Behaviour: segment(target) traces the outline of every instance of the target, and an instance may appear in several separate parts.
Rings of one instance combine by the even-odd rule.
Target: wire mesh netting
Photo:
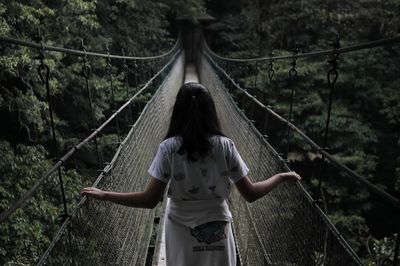
[[[234,226],[238,249],[242,265],[362,265],[361,261],[348,245],[318,206],[314,203],[309,195],[299,183],[284,183],[265,197],[251,204],[246,204],[235,190],[230,201],[230,206],[234,219]],[[273,148],[267,143],[262,135],[257,131],[253,125],[237,107],[212,66],[213,62],[204,57],[200,57],[199,68],[200,79],[210,90],[217,107],[224,133],[235,142],[240,153],[250,169],[251,180],[258,181],[264,180],[276,173],[289,170],[286,164]]]
[[[88,198],[82,201],[80,206],[73,215],[69,224],[63,227],[54,247],[50,247],[43,263],[50,265],[144,265],[153,225],[154,210],[130,208]],[[179,56],[169,73],[159,87],[151,99],[121,145],[111,162],[97,180],[97,187],[107,190],[126,192],[143,190],[148,181],[147,169],[158,146],[166,132],[171,108],[177,92],[182,83],[183,77],[183,58]]]
[[[252,204],[246,204],[235,191],[231,198],[230,205],[234,218],[234,226],[238,249],[242,265],[360,265],[360,261],[323,213],[300,184],[292,183],[282,185],[265,197]],[[80,265],[144,265],[152,227],[154,212],[149,210],[129,208],[105,202],[89,199],[83,202],[73,215],[71,222],[63,227],[55,244],[44,257],[43,264]],[[98,178],[96,185],[102,189],[120,191],[141,191],[147,183],[147,169],[157,147],[165,133],[171,109],[177,92],[183,80],[183,58],[179,57],[169,74],[158,88],[156,92],[118,150],[110,164]],[[205,58],[201,58],[199,66],[200,79],[210,90],[215,101],[224,131],[234,141],[251,171],[251,178],[256,181],[264,180],[275,173],[288,170],[281,158],[237,107],[210,64]]]

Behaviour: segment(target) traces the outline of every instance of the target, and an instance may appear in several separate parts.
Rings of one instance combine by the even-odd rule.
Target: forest
[[[253,58],[274,55],[291,55],[296,48],[301,53],[330,49],[339,35],[341,47],[370,41],[394,37],[400,35],[400,0],[381,1],[321,0],[282,1],[242,0],[168,0],[130,1],[126,0],[18,1],[1,0],[0,5],[0,36],[35,42],[39,28],[44,42],[49,45],[72,48],[104,53],[121,54],[121,48],[127,55],[138,56],[160,55],[172,48],[179,33],[180,18],[184,17],[196,24],[199,16],[207,14],[215,18],[203,25],[210,47],[216,54],[231,58]],[[51,84],[55,129],[59,151],[54,149],[46,91],[37,72],[40,57],[37,50],[0,42],[0,213],[6,209],[52,166],[59,155],[65,153],[93,130],[81,69],[84,62],[60,53],[46,53],[46,62],[51,69]],[[400,43],[338,55],[338,80],[335,85],[327,149],[341,162],[396,198],[400,197]],[[333,167],[328,166],[326,173],[317,172],[314,165],[321,158],[294,134],[288,155],[292,167],[304,177],[304,184],[315,198],[324,197],[323,207],[331,220],[366,265],[391,265],[400,221],[400,211]],[[54,174],[39,191],[30,204],[19,210],[6,221],[0,224],[0,265],[30,265],[38,261],[52,240],[61,223],[63,210],[57,179]],[[296,100],[293,106],[293,121],[317,143],[323,143],[329,93],[326,82],[329,65],[327,56],[297,60]],[[270,80],[268,61],[256,63],[232,63],[225,65],[235,79],[278,113],[287,116],[290,104],[290,90],[288,86],[288,73],[291,67],[291,60],[274,61],[274,77]],[[79,191],[83,186],[93,184],[100,168],[96,159],[95,144],[91,143],[62,167],[66,197],[70,209],[80,200]],[[105,76],[106,59],[91,58],[86,62],[92,66],[91,81],[96,89],[93,96],[94,117],[98,124],[107,119],[115,109],[109,95],[108,80]],[[97,138],[102,161],[107,163],[112,157],[119,137],[114,126]],[[135,93],[156,70],[157,64],[137,62],[132,68],[136,73],[136,80],[129,80]],[[115,105],[121,106],[127,99],[122,62],[115,61]],[[280,129],[269,128],[270,142],[278,152],[285,152],[284,132]],[[146,93],[134,103],[132,112],[136,118],[151,95]],[[121,135],[126,134],[131,126],[126,116],[120,118]],[[319,175],[324,175],[319,189]]]

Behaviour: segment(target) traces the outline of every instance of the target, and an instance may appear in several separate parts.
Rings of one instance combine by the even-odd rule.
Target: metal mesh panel
[[[64,230],[56,244],[47,258],[45,263],[51,265],[144,265],[151,232],[153,225],[154,210],[131,208],[102,201],[95,200],[88,198],[77,210],[68,226],[69,230]],[[105,172],[99,176],[97,187],[102,189],[125,192],[143,190],[148,181],[148,175],[147,170],[160,142],[166,133],[169,118],[176,95],[183,81],[183,57],[179,56],[172,69],[145,108],[116,153],[109,167],[105,167]]]
[[[313,203],[311,198],[301,185],[296,183],[284,183],[263,198],[251,204],[246,204],[236,191],[232,195],[230,205],[233,216],[239,254],[243,265],[360,265],[361,261],[348,246],[346,242],[340,237],[334,227],[320,209]],[[251,180],[258,181],[264,180],[276,173],[289,170],[276,152],[265,140],[252,124],[236,106],[207,59],[202,57],[199,64],[200,79],[210,90],[217,107],[224,133],[234,141],[243,158],[250,168]]]
[[[246,204],[234,190],[230,204],[234,219],[234,227],[242,265],[357,265],[361,263],[355,254],[351,251],[324,214],[312,201],[309,195],[298,183],[285,183],[265,197],[252,204]],[[47,261],[50,264],[107,265],[144,265],[152,225],[153,212],[148,210],[128,208],[88,199],[75,214],[70,225],[70,231],[65,229]],[[182,82],[182,59],[180,59],[147,106],[112,161],[112,166],[100,180],[99,187],[110,190],[127,191],[142,190],[147,182],[147,169],[157,147],[165,133],[167,124],[176,93]],[[251,170],[252,180],[259,181],[281,171],[286,171],[287,167],[271,146],[263,138],[249,121],[235,105],[209,63],[203,57],[199,69],[201,81],[209,88],[214,98],[224,131],[228,136],[234,140],[240,152]],[[74,255],[66,257],[66,253]],[[68,244],[70,237],[72,245]]]

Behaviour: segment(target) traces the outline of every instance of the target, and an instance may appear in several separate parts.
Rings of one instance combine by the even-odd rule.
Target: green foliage
[[[3,264],[12,261],[24,263],[29,263],[32,257],[37,259],[41,251],[40,247],[49,243],[49,236],[37,218],[42,218],[46,223],[53,224],[49,230],[55,230],[54,224],[54,220],[57,215],[57,207],[46,200],[47,196],[42,194],[30,201],[29,207],[17,211],[8,223],[2,223],[0,226],[2,244],[0,247],[0,262]],[[20,144],[14,150],[9,143],[5,141],[0,141],[0,150],[2,155],[0,161],[0,176],[2,176],[0,190],[0,210],[4,210],[20,196],[24,192],[31,187],[38,177],[50,167],[51,162],[46,159],[47,151],[41,146],[27,146]]]
[[[206,10],[205,9],[205,5],[204,0],[170,0],[166,1],[170,7],[172,12],[175,17],[182,19],[182,18],[192,20],[190,21],[197,22],[196,18],[200,16],[205,14]]]
[[[33,40],[40,26],[44,44],[80,50],[81,38],[87,51],[106,52],[107,43],[112,54],[121,54],[121,48],[128,55],[144,56],[161,54],[172,47],[174,40],[169,28],[167,17],[179,1],[164,2],[155,0],[147,1],[101,1],[93,0],[47,1],[42,0],[26,1],[6,1],[0,2],[0,35],[7,36],[29,41]],[[0,49],[0,122],[2,126],[0,132],[0,211],[5,210],[33,185],[52,165],[57,155],[52,138],[46,88],[38,76],[37,69],[39,64],[37,50],[20,46],[1,43]],[[51,242],[60,225],[59,216],[64,211],[60,193],[59,177],[57,171],[42,184],[34,195],[23,208],[19,209],[5,222],[0,225],[0,265],[35,264]],[[93,127],[85,80],[82,74],[83,58],[56,52],[46,52],[44,63],[50,67],[50,91],[54,115],[55,131],[60,154],[64,154],[91,132]],[[92,142],[85,146],[66,162],[65,167],[61,169],[68,209],[72,210],[80,199],[79,191],[84,186],[90,185],[98,175],[98,167],[95,146]],[[111,97],[111,86],[109,78],[105,73],[106,59],[87,56],[87,64],[92,68],[88,82],[91,93],[96,127],[106,120],[114,110]],[[115,101],[117,108],[138,90],[160,66],[153,62],[144,64],[140,61],[127,63],[132,72],[129,76],[127,89],[123,77],[121,60],[111,60]],[[118,141],[114,120],[97,139],[102,162],[110,161],[117,147]],[[132,104],[132,115],[135,120],[152,94],[144,94]],[[120,113],[119,124],[122,135],[127,133],[132,122],[128,118],[127,113]]]
[[[58,216],[61,212],[61,205],[59,187],[56,175],[52,175],[23,209],[19,209],[8,221],[0,225],[2,245],[0,247],[0,262],[4,265],[13,265],[13,263],[21,263],[30,264],[41,256],[44,248],[48,246],[54,233],[59,227]],[[52,164],[50,160],[46,159],[47,153],[43,147],[39,145],[33,146],[27,146],[20,144],[14,149],[7,141],[0,141],[0,149],[2,156],[0,162],[0,176],[2,176],[2,182],[0,188],[0,210],[4,210],[10,206],[20,195],[30,188],[36,181]],[[82,186],[81,177],[74,171],[64,172],[63,176],[66,189],[66,195],[68,199],[68,204],[75,205],[77,198],[77,193]]]
[[[293,48],[298,47],[303,52],[328,49],[336,34],[340,34],[342,46],[399,35],[400,1],[352,1],[348,0],[334,1],[261,1],[213,1],[207,4],[210,13],[220,19],[207,28],[215,38],[211,43],[211,48],[219,54],[229,57],[240,58],[266,56],[274,49],[274,55],[290,55]],[[339,77],[333,90],[333,101],[327,145],[330,153],[347,166],[383,189],[400,198],[400,143],[399,70],[399,45],[381,47],[339,55]],[[304,177],[314,195],[318,195],[318,177],[322,176],[322,187],[328,213],[354,249],[362,256],[369,254],[362,244],[366,239],[390,234],[397,230],[399,215],[395,215],[392,222],[381,217],[394,214],[391,206],[379,207],[377,197],[339,170],[321,163],[321,159],[299,135],[291,133],[289,158],[296,160],[294,166]],[[330,91],[327,82],[328,66],[324,57],[305,59],[298,59],[296,67],[299,77],[293,82],[294,100],[292,116],[293,122],[318,144],[323,147],[327,114],[327,105]],[[224,66],[236,80],[285,118],[289,118],[291,91],[289,73],[292,59],[274,61],[275,74],[271,83],[268,76],[269,62],[258,62],[258,72],[254,63],[229,63]],[[269,140],[279,152],[286,152],[287,129],[272,121]],[[264,121],[264,117],[255,117],[256,122]],[[251,114],[251,108],[244,104],[244,108]]]
[[[350,214],[344,215],[344,213],[337,212],[336,214],[328,216],[331,220],[342,233],[347,241],[356,252],[360,251],[364,242],[365,242],[365,238],[368,234],[368,227],[364,218],[363,218],[358,214]]]
[[[328,48],[336,33],[340,33],[342,46],[358,42],[394,36],[399,33],[400,17],[398,13],[400,1],[315,1],[282,1],[242,0],[206,1],[202,0],[134,1],[125,0],[21,1],[5,1],[0,2],[0,35],[31,41],[40,26],[46,44],[78,49],[82,38],[88,51],[105,51],[107,43],[111,53],[120,54],[123,47],[126,54],[141,56],[159,54],[169,49],[173,43],[171,23],[177,18],[194,18],[209,13],[218,20],[207,27],[213,36],[212,49],[231,57],[249,57],[269,55],[273,47],[275,55],[289,55],[296,45],[304,52]],[[330,152],[346,165],[394,195],[400,196],[400,111],[399,46],[395,45],[340,55],[339,78],[334,90],[334,99],[328,141]],[[0,45],[0,52],[0,155],[0,211],[6,208],[31,186],[52,164],[52,159],[57,157],[52,141],[46,90],[37,74],[37,50],[13,45]],[[377,247],[370,251],[360,242],[392,233],[394,225],[382,218],[379,225],[371,218],[381,213],[369,192],[332,167],[328,167],[321,181],[329,215],[352,246],[363,255],[369,254],[366,260],[377,265],[389,255],[393,246],[393,240],[371,240]],[[47,247],[59,225],[58,216],[62,211],[57,173],[53,174],[45,183],[25,207],[17,211],[7,222],[0,225],[0,264],[34,264]],[[93,129],[85,82],[81,70],[83,63],[81,58],[48,51],[44,62],[50,67],[50,87],[55,115],[56,133],[60,152],[64,153],[86,136]],[[329,91],[326,80],[326,58],[316,58],[297,61],[298,78],[295,82],[293,116],[295,123],[319,144],[323,145]],[[231,64],[232,74],[236,80],[255,91],[281,115],[288,117],[291,92],[287,81],[291,60],[274,62],[275,75],[273,81],[269,82],[267,64],[254,65]],[[93,181],[97,174],[97,162],[94,143],[90,143],[71,159],[62,170],[69,208],[73,208],[79,198],[78,190]],[[106,59],[87,57],[91,70],[89,81],[94,109],[95,123],[98,127],[113,111],[109,79],[105,74]],[[148,66],[139,62],[128,64],[135,74],[129,78],[129,92],[125,90],[121,61],[111,59],[116,106],[120,106],[129,94],[133,94],[149,77]],[[318,185],[317,174],[309,174],[319,167],[321,159],[296,135],[292,133],[290,156],[299,158],[300,168],[306,169],[303,175],[314,194]],[[115,124],[111,123],[104,135],[99,136],[98,140],[102,161],[110,161],[118,141]],[[286,143],[286,129],[277,127],[270,135],[278,150],[283,151]],[[132,106],[134,119],[142,109],[151,94],[143,94]],[[120,125],[125,135],[130,123],[125,113],[120,116]],[[315,254],[316,262],[323,260],[320,254]],[[384,213],[390,213],[390,207],[384,207]]]
[[[364,263],[368,266],[378,266],[389,265],[393,264],[394,252],[394,248],[397,234],[378,240],[376,239],[372,239],[372,241],[367,241],[369,255],[368,255],[364,261]],[[372,242],[372,245],[371,244],[370,242]],[[372,250],[371,247],[372,246]]]

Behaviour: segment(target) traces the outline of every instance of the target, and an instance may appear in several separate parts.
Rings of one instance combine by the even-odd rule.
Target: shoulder
[[[215,136],[211,137],[211,141],[214,146],[220,146],[224,148],[228,148],[228,149],[234,146],[234,142],[229,138],[224,136],[217,135],[213,135]]]
[[[159,146],[160,146],[160,148],[168,150],[174,150],[176,147],[181,145],[181,138],[179,137],[170,137],[161,142]]]

